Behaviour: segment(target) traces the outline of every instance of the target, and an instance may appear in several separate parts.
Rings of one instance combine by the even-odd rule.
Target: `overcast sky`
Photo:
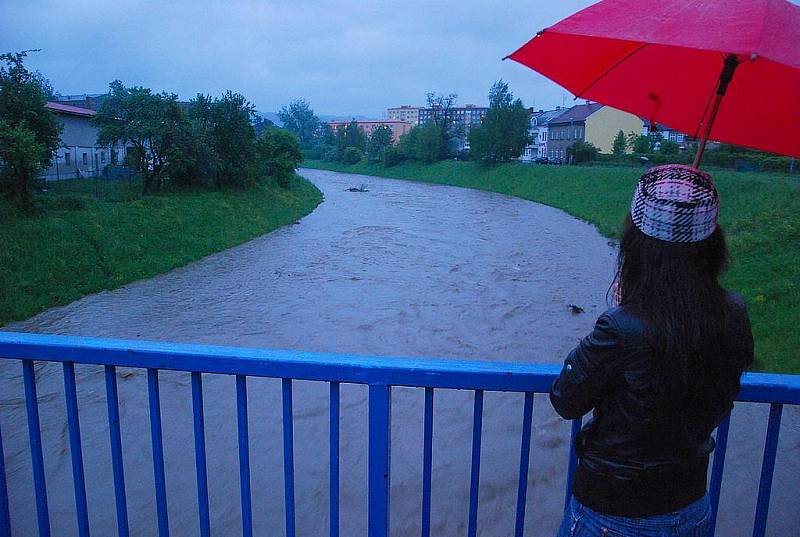
[[[517,63],[501,60],[542,29],[594,2],[590,0],[468,0],[456,2],[412,0],[400,1],[233,1],[215,2],[187,1],[167,2],[122,0],[54,2],[27,0],[0,0],[0,52],[39,48],[43,51],[29,55],[29,67],[40,70],[61,94],[100,93],[106,91],[110,81],[120,79],[127,85],[139,85],[175,93],[186,101],[199,92],[217,95],[228,89],[241,92],[262,111],[274,111],[294,97],[305,97],[318,114],[384,116],[387,107],[405,104],[422,104],[427,91],[459,94],[459,103],[484,104],[492,82],[502,77],[527,106],[546,108],[572,102],[571,94]]]

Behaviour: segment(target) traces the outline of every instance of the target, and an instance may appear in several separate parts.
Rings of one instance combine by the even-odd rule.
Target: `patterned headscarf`
[[[632,220],[638,229],[648,236],[665,241],[686,243],[704,240],[716,230],[719,207],[719,199],[718,194],[709,174],[689,166],[671,164],[651,168],[644,173],[639,180],[632,200],[631,209]]]

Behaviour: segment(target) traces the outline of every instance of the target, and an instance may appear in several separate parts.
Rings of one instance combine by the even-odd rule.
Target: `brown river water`
[[[300,222],[160,276],[82,299],[3,329],[18,331],[347,353],[559,363],[606,307],[606,290],[612,278],[615,250],[592,226],[553,208],[502,195],[449,187],[312,170],[302,170],[325,194],[325,202]],[[447,537],[466,534],[469,488],[472,392],[441,390],[436,394],[433,456],[432,535]],[[523,397],[519,394],[485,394],[478,535],[498,537],[513,535]],[[294,382],[297,535],[322,536],[328,533],[328,386],[318,383]],[[253,517],[256,536],[283,536],[284,525],[280,380],[248,380]],[[241,534],[234,378],[206,375],[204,388],[212,534],[230,536]],[[189,374],[160,373],[170,527],[175,536],[198,535]],[[535,398],[525,535],[554,536],[563,502],[569,424],[557,417],[544,394]],[[751,534],[767,414],[767,406],[738,404],[733,415],[717,535],[737,537]],[[157,535],[145,371],[118,370],[127,494],[132,535]],[[416,535],[420,531],[423,389],[393,388],[391,515],[392,536]],[[76,366],[91,528],[96,537],[117,534],[102,367]],[[61,367],[39,362],[37,375],[53,536],[75,536],[76,530]],[[37,534],[20,364],[0,362],[0,409],[14,536]],[[367,413],[364,386],[342,386],[341,433],[341,536],[366,536]],[[800,485],[800,411],[785,408],[767,535],[800,536],[800,509],[795,495]],[[347,188],[367,184],[368,192],[347,192]],[[580,305],[586,313],[572,314],[568,304]]]

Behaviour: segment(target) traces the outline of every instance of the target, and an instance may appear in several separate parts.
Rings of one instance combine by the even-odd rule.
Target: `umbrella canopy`
[[[568,89],[576,96],[593,100],[624,110],[695,136],[792,156],[800,158],[800,6],[780,0],[606,0],[591,6],[540,32],[508,57],[537,71]]]

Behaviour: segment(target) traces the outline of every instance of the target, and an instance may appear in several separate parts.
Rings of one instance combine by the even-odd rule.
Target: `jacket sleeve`
[[[551,388],[550,399],[555,410],[565,419],[576,419],[596,407],[603,393],[607,390],[615,359],[619,354],[622,344],[621,337],[609,313],[604,313],[597,321],[592,332],[580,342],[578,346],[570,352],[558,377]]]

